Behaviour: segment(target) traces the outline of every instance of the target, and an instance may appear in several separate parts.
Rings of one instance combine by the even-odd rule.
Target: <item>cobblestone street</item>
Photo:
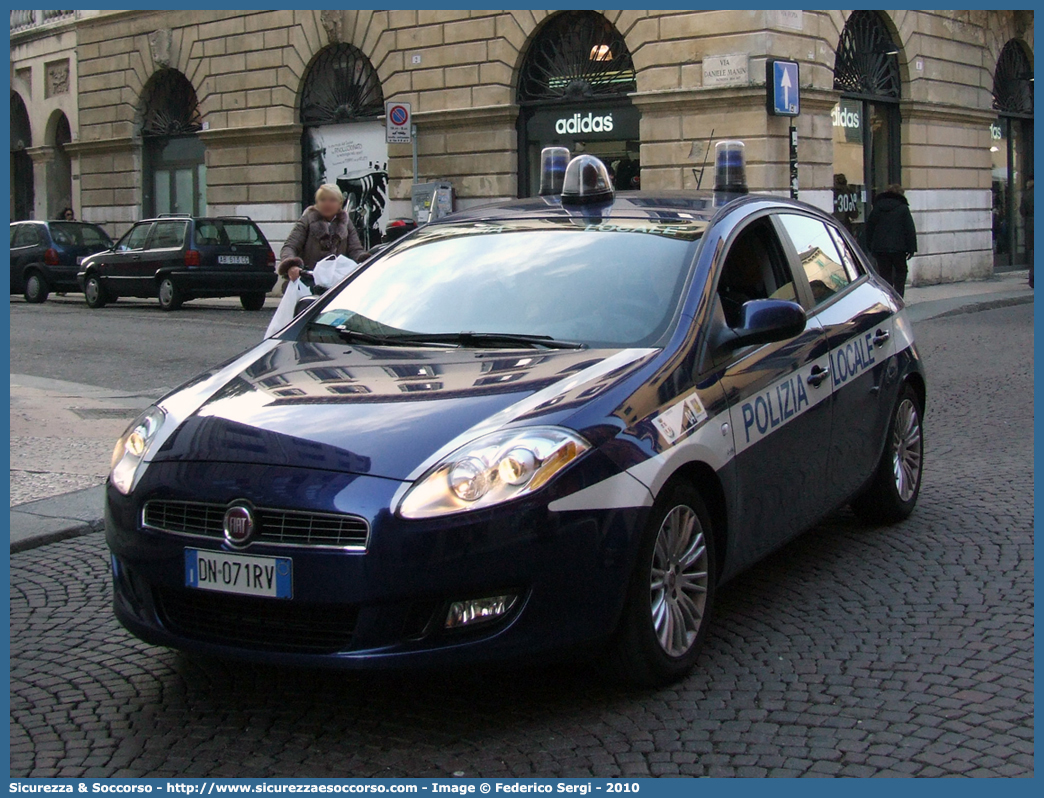
[[[928,374],[925,477],[919,505],[907,523],[885,528],[865,528],[845,509],[728,584],[718,596],[717,615],[694,675],[669,689],[633,693],[591,675],[592,665],[566,666],[520,673],[457,671],[436,674],[370,675],[284,670],[195,658],[140,643],[112,618],[108,559],[101,533],[11,555],[11,776],[452,776],[616,776],[620,775],[795,776],[1033,776],[1033,305],[1022,305],[919,322],[915,329]]]

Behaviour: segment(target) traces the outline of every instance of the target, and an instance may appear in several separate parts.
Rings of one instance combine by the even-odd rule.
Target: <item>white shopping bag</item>
[[[311,289],[299,279],[289,283],[283,296],[266,330],[264,338],[269,338],[288,324],[294,317],[294,311],[297,303],[300,298],[311,295]]]
[[[357,262],[343,255],[336,255],[325,258],[317,262],[312,272],[316,286],[325,290],[330,288],[355,271],[360,266]]]

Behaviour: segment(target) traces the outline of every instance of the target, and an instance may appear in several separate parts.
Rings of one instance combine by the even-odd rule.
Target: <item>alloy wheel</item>
[[[650,580],[652,620],[656,636],[661,647],[669,656],[680,657],[687,653],[695,642],[704,619],[709,582],[707,549],[702,526],[695,511],[688,506],[680,505],[671,510],[663,520],[654,546]]]
[[[902,401],[897,409],[893,433],[892,449],[893,457],[893,469],[896,489],[901,500],[906,503],[913,497],[919,484],[922,459],[922,439],[921,426],[917,407],[911,399],[907,398]]]

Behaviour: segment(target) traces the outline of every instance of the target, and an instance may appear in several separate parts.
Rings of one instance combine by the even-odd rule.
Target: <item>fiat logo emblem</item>
[[[223,521],[224,536],[226,541],[233,546],[244,546],[250,543],[254,537],[255,525],[252,511],[249,507],[241,505],[233,505],[226,510]]]

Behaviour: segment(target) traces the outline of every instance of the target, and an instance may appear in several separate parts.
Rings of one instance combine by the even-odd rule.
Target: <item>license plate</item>
[[[185,585],[191,588],[243,595],[290,599],[292,595],[292,562],[291,558],[244,555],[205,550],[185,549]]]
[[[247,255],[219,255],[217,260],[219,264],[226,265],[249,265],[252,261],[251,257]]]

